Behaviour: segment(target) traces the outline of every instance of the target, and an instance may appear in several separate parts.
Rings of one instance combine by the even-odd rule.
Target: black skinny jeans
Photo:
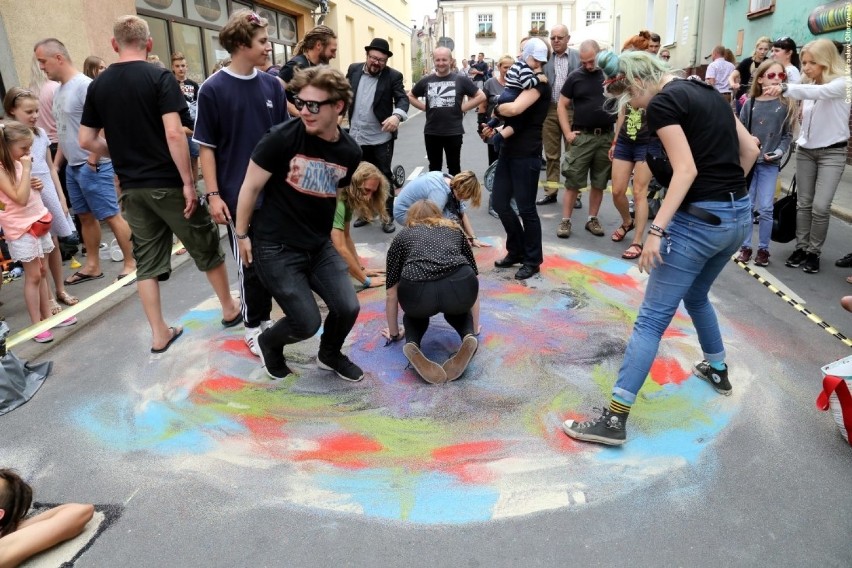
[[[415,281],[401,279],[398,289],[398,301],[404,311],[403,322],[406,342],[413,342],[419,346],[429,325],[429,317],[443,312],[445,320],[458,333],[461,338],[474,333],[471,309],[475,303],[478,295],[478,279],[472,267],[465,265],[440,280],[428,281]]]

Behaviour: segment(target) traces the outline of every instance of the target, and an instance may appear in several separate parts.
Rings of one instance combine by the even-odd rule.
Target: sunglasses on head
[[[787,76],[786,72],[769,72],[762,75],[765,77],[771,80],[776,78],[777,77],[782,81],[787,79]]]
[[[332,104],[336,102],[330,99],[323,101],[307,101],[303,100],[298,97],[294,97],[293,102],[294,106],[300,111],[306,106],[311,114],[319,114],[320,109],[323,105]]]

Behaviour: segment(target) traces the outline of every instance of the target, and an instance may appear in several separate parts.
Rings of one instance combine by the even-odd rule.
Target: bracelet
[[[369,276],[367,276],[364,281],[362,285],[362,289],[367,289],[369,288],[371,284],[371,280]]]
[[[648,233],[649,236],[655,236],[662,239],[663,237],[664,236],[660,233],[652,231],[654,230],[649,230]]]
[[[205,193],[205,197],[208,198],[212,196],[218,196],[221,194],[217,191],[211,191],[213,192],[209,192]]]
[[[246,234],[240,234],[235,231],[234,234],[234,236],[238,239],[243,240],[249,238],[249,236],[246,232]]]
[[[668,236],[668,232],[666,230],[659,226],[652,223],[649,227],[649,233],[652,229],[654,231],[658,231],[659,232],[661,237],[666,236]]]
[[[472,241],[471,242],[477,239],[476,235],[470,235],[467,237],[468,241]]]

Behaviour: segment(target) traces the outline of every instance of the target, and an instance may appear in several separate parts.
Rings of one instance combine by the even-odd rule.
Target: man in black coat
[[[409,107],[409,101],[404,87],[402,74],[387,65],[388,59],[393,56],[386,39],[376,38],[365,48],[367,60],[350,65],[346,76],[350,83],[354,96],[349,112],[350,134],[361,147],[363,154],[363,160],[374,164],[387,178],[393,188],[393,175],[391,169],[393,150],[399,124],[406,120]],[[394,233],[393,212],[394,191],[391,191],[386,204],[391,220],[382,226],[385,233]],[[370,220],[358,219],[353,225],[357,227],[367,224]]]

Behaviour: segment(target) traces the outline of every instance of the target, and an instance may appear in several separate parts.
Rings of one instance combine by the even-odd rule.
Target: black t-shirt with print
[[[171,72],[143,61],[129,61],[112,64],[95,79],[89,86],[81,121],[83,125],[96,129],[104,129],[109,145],[110,154],[122,189],[155,188],[183,188],[182,179],[169,150],[162,118],[165,114],[182,112],[188,107],[178,84]]]
[[[361,149],[349,135],[339,129],[340,137],[336,143],[327,142],[316,136],[308,135],[301,120],[291,120],[273,127],[259,142],[252,155],[252,161],[272,174],[264,188],[264,204],[254,212],[252,227],[254,238],[285,244],[289,247],[305,250],[313,250],[329,241],[335,213],[338,188],[348,185],[361,159]]]
[[[581,67],[571,72],[568,76],[560,92],[561,95],[571,99],[574,109],[574,122],[571,126],[574,130],[581,129],[611,128],[617,118],[612,113],[607,111],[604,107],[606,100],[603,89],[604,74],[600,69],[590,72]]]
[[[684,200],[684,204],[706,200],[714,200],[724,193],[740,190],[745,186],[744,174],[739,159],[739,143],[736,128],[736,120],[729,105],[713,87],[699,81],[676,79],[665,85],[661,91],[651,99],[647,109],[648,126],[651,134],[656,135],[659,129],[673,125],[681,126],[688,142],[697,170],[697,175]]]
[[[472,97],[476,95],[478,89],[471,79],[459,73],[453,72],[441,78],[433,73],[423,78],[411,89],[415,97],[426,97],[426,122],[423,134],[441,136],[447,136],[464,134],[462,104],[465,96]]]

